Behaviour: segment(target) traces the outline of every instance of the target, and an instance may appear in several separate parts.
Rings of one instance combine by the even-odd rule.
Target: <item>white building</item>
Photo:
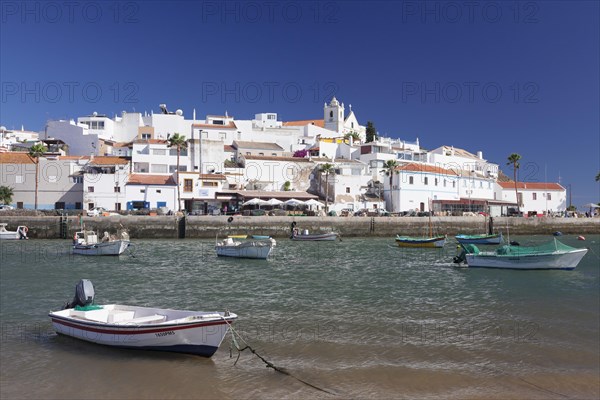
[[[166,207],[170,210],[178,211],[177,202],[177,188],[175,180],[172,176],[164,175],[140,174],[131,174],[126,185],[126,210],[154,209]]]
[[[90,210],[96,207],[102,207],[108,210],[120,211],[125,209],[126,201],[126,193],[125,186],[128,182],[130,170],[129,161],[125,158],[106,156],[96,156],[90,158],[83,168],[83,204],[85,209]]]
[[[550,213],[561,212],[566,211],[567,205],[567,196],[566,189],[557,183],[525,182],[517,182],[518,202],[521,210],[525,216],[530,215],[542,215]],[[498,182],[495,187],[497,199],[514,204],[514,209],[516,206],[517,198],[515,192],[515,184],[513,180],[510,182]]]

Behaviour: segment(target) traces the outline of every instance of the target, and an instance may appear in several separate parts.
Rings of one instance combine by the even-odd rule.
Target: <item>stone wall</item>
[[[295,221],[299,229],[307,229],[312,233],[335,231],[340,233],[342,237],[393,236],[397,234],[412,235],[426,235],[428,230],[428,217],[422,217],[242,217],[232,217],[231,223],[226,216],[192,216],[185,218],[185,225],[175,216],[114,216],[110,217],[85,217],[81,219],[87,229],[95,230],[101,236],[104,231],[112,233],[122,227],[128,230],[131,238],[178,238],[184,229],[186,238],[213,238],[230,234],[267,235],[280,238],[289,236],[291,223]],[[494,218],[494,228],[506,234],[507,226],[511,234],[536,234],[549,235],[556,231],[560,231],[565,234],[600,234],[600,218],[499,218]],[[28,225],[30,238],[57,239],[61,237],[61,217],[55,216],[21,217],[0,215],[0,223],[8,223],[7,230],[15,230],[18,225]],[[451,235],[459,233],[483,233],[484,227],[483,217],[433,217],[434,232]],[[72,216],[66,219],[66,235],[69,239],[80,227],[80,217]]]

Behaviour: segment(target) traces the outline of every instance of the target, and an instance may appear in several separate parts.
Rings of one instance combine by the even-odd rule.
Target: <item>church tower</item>
[[[325,129],[331,130],[337,132],[341,134],[344,128],[344,107],[343,102],[341,105],[334,96],[329,104],[325,103],[324,106],[324,119],[325,123],[324,125]]]

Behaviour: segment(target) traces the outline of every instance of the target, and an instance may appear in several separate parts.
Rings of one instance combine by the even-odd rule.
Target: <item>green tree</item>
[[[174,133],[173,135],[169,137],[168,142],[169,142],[168,147],[176,147],[177,153],[177,164],[176,168],[177,168],[176,174],[177,190],[177,199],[178,203],[177,207],[178,211],[181,211],[180,186],[179,178],[180,162],[180,154],[182,148],[187,148],[187,142],[186,137],[178,133]]]
[[[390,195],[390,202],[391,206],[390,211],[392,212],[394,211],[393,194],[393,177],[394,173],[397,174],[400,172],[396,169],[399,165],[396,160],[387,160],[384,164],[383,168],[384,170],[385,175],[389,177]]]
[[[596,175],[595,180],[596,181],[598,181],[596,182],[600,181],[600,172]]]
[[[4,204],[10,204],[14,195],[13,188],[6,186],[0,186],[0,201]]]
[[[283,186],[283,190],[286,191],[290,191],[291,189],[291,183],[290,181],[286,181]]]
[[[346,139],[352,138],[354,144],[355,143],[359,143],[360,141],[360,136],[357,131],[352,131],[345,134],[344,137]]]
[[[512,153],[508,158],[507,166],[508,165],[512,165],[513,169],[514,181],[515,192],[516,196],[517,206],[518,215],[520,215],[520,207],[518,195],[517,184],[517,171],[520,167],[520,165],[519,161],[522,157],[517,153]]]
[[[366,128],[366,142],[372,142],[376,140],[377,138],[376,130],[373,122],[368,120]]]
[[[325,209],[327,213],[328,211],[328,190],[329,188],[328,183],[329,175],[335,173],[334,166],[334,165],[329,163],[325,163],[320,166],[319,169],[320,172],[325,174],[326,193],[325,194]]]
[[[38,198],[39,176],[39,158],[45,154],[48,148],[42,143],[38,143],[31,146],[29,150],[29,156],[33,158],[36,165],[35,182],[35,198],[34,207],[37,211],[38,207]]]

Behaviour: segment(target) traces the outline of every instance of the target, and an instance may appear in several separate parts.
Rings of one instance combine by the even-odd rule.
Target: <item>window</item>
[[[246,155],[251,155],[251,152],[246,152]]]
[[[145,193],[145,189],[140,189],[140,193]]]
[[[259,155],[260,156],[264,156],[264,153],[263,152],[259,152],[258,156]]]
[[[547,193],[547,200],[552,200],[551,195],[551,193]]]
[[[65,202],[56,202],[55,205],[55,209],[58,210],[65,209]]]
[[[119,186],[115,186],[114,188],[114,192],[116,193],[120,193],[121,191],[120,187]]]
[[[443,186],[446,187],[447,187],[447,181],[445,178],[443,181]]]
[[[456,181],[453,181],[452,183],[452,187],[455,188],[456,186]]]
[[[479,183],[479,188],[483,188],[483,183],[481,180]]]
[[[17,202],[17,209],[23,209],[23,202]]]
[[[152,149],[152,154],[155,155],[166,155],[166,149]]]
[[[346,193],[348,193],[349,195],[350,191],[350,187],[346,187]]]
[[[76,202],[75,205],[75,209],[79,209],[78,210],[82,209],[82,203],[80,202]]]
[[[424,185],[428,185],[428,177],[424,177]]]
[[[72,178],[73,183],[78,184],[82,184],[83,182],[83,177],[81,176],[76,176],[72,177],[73,179]]]
[[[413,176],[410,176],[409,179],[409,184],[412,184],[410,185],[414,184],[414,180]]]
[[[141,135],[141,139],[144,140],[150,140],[151,138],[151,134],[149,133],[142,133]]]
[[[115,211],[121,211],[122,208],[121,203],[115,203],[115,208],[114,206]]]
[[[202,184],[203,187],[214,187],[218,186],[218,183],[213,181],[203,181]]]
[[[151,164],[151,169],[150,167],[151,173],[167,173],[168,170],[168,166],[165,164]]]
[[[156,192],[157,193],[159,194],[163,192],[162,191],[161,189],[157,189]]]
[[[88,203],[88,210],[92,210],[95,206],[95,204],[93,203]]]
[[[533,200],[537,200],[537,193],[532,193]]]
[[[435,178],[434,182],[435,186],[438,186],[438,178]]]
[[[277,156],[277,153],[271,153],[271,156]]]
[[[89,186],[88,188],[88,192],[94,192],[94,186]]]
[[[193,180],[191,179],[184,179],[184,192],[192,192],[193,190]]]

